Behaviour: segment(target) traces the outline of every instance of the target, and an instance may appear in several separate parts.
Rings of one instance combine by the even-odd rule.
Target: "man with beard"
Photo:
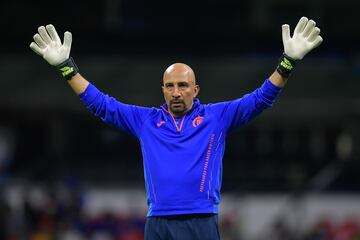
[[[275,70],[258,89],[240,98],[234,100],[212,104],[201,104],[197,96],[200,89],[196,82],[194,71],[187,65],[183,63],[174,63],[164,71],[162,89],[166,103],[160,108],[149,108],[126,104],[104,94],[80,75],[79,71],[70,55],[72,36],[70,32],[65,32],[63,45],[54,27],[50,25],[39,27],[30,46],[35,52],[41,56],[50,64],[56,67],[85,105],[97,116],[107,123],[138,138],[141,146],[143,157],[144,175],[148,201],[148,216],[145,228],[145,239],[199,239],[204,240],[220,239],[218,224],[218,209],[222,176],[222,161],[226,137],[229,133],[247,123],[267,108],[271,107],[275,99],[279,94],[284,86],[297,61],[302,59],[305,55],[321,43],[320,29],[315,26],[315,22],[303,16],[295,28],[293,36],[290,36],[290,29],[288,24],[282,25],[282,34],[284,51]]]

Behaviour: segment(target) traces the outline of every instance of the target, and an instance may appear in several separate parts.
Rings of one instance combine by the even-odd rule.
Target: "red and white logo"
[[[204,118],[205,117],[199,116],[197,116],[192,122],[193,127],[197,127],[198,126],[203,122]]]
[[[165,121],[161,121],[155,125],[157,125],[157,127],[159,127],[165,123]]]

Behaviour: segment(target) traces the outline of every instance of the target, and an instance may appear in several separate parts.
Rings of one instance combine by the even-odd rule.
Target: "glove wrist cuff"
[[[290,75],[292,71],[293,71],[296,64],[296,60],[295,60],[284,53],[283,53],[281,57],[279,59],[278,65],[276,69],[276,70],[281,76],[285,78],[289,78]]]
[[[79,72],[79,70],[74,61],[72,57],[70,57],[62,63],[56,66],[56,67],[60,72],[63,77],[67,80],[69,80],[75,75]]]

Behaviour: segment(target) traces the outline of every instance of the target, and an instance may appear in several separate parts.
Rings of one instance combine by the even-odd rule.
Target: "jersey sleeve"
[[[209,105],[212,111],[224,125],[224,126],[227,131],[231,131],[247,123],[253,119],[266,109],[272,106],[276,98],[281,92],[282,88],[278,87],[271,83],[270,79],[266,79],[262,86],[238,99],[233,100]]]
[[[94,85],[90,84],[85,91],[79,96],[81,100],[87,108],[104,122],[121,130],[133,136],[138,137],[143,123],[147,116],[150,112],[151,108],[142,107],[133,105],[126,104],[118,101],[114,98],[107,95],[98,90]]]

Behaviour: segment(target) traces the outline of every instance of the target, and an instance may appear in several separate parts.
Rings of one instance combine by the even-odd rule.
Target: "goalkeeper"
[[[222,177],[222,161],[225,145],[226,136],[233,131],[253,119],[263,111],[271,106],[287,82],[298,61],[322,42],[319,29],[314,21],[302,16],[296,26],[291,37],[289,25],[282,25],[282,37],[284,49],[274,72],[263,83],[258,89],[237,99],[213,104],[202,104],[197,97],[200,88],[196,81],[194,72],[188,65],[181,63],[172,64],[164,71],[162,90],[165,100],[161,108],[150,108],[126,104],[115,99],[101,92],[83,77],[70,54],[72,36],[70,32],[65,32],[63,44],[53,25],[40,26],[34,37],[34,42],[30,43],[30,48],[58,70],[88,109],[105,122],[139,139],[142,151],[145,183],[147,193],[148,207],[147,219],[145,229],[145,239],[149,240],[158,239],[194,239],[209,240],[220,239],[218,224],[218,206],[220,202],[220,193]]]

